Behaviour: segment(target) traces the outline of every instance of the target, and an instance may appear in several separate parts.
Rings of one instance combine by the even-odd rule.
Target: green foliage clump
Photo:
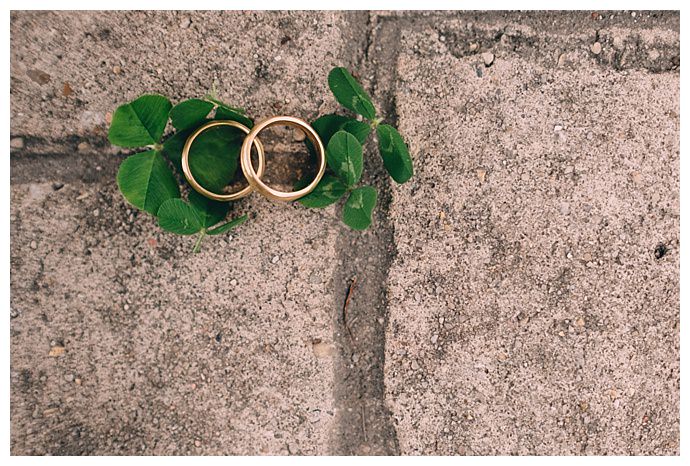
[[[211,96],[183,101],[173,106],[169,99],[160,95],[144,95],[117,108],[113,116],[108,137],[112,144],[126,148],[146,148],[123,161],[117,175],[119,189],[130,204],[155,216],[161,229],[181,235],[198,235],[193,252],[198,251],[204,236],[223,234],[248,220],[246,214],[226,222],[229,204],[210,200],[190,188],[187,201],[182,199],[179,182],[182,178],[181,155],[186,139],[200,126],[212,120],[233,120],[251,128],[254,122],[242,109],[232,107]],[[387,171],[397,183],[405,183],[413,174],[412,160],[404,140],[395,128],[382,122],[370,97],[348,70],[338,67],[329,72],[328,84],[336,99],[343,107],[363,117],[364,121],[337,114],[323,115],[311,123],[326,149],[328,171],[313,191],[298,201],[308,208],[325,208],[347,196],[342,209],[342,221],[352,229],[363,230],[370,226],[378,192],[371,186],[359,186],[364,166],[363,146],[375,129],[379,151]],[[221,126],[212,128],[198,136],[190,150],[190,168],[199,182],[209,190],[219,192],[232,181],[238,168],[239,153],[245,134],[233,127]],[[175,131],[164,140],[164,133],[169,121]],[[307,146],[313,154],[314,149],[307,139]]]

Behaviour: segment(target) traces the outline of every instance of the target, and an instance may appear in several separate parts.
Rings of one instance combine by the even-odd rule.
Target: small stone
[[[318,358],[324,358],[333,356],[335,352],[335,348],[333,344],[323,342],[315,340],[312,344],[312,348],[314,355]]]
[[[51,77],[49,74],[37,69],[32,69],[27,71],[27,76],[35,82],[41,85],[46,84],[51,81]]]
[[[494,61],[494,54],[489,52],[486,52],[481,55],[485,65],[487,67],[491,66]]]
[[[443,35],[442,34],[439,38],[440,43],[441,42],[445,42],[446,41],[446,37]]]
[[[420,369],[420,367],[419,363],[415,360],[414,359],[411,363],[411,369],[416,371]]]
[[[277,256],[275,256],[271,259],[271,263],[274,264],[276,264],[280,259],[280,257],[276,255]]]
[[[64,377],[64,379],[68,382],[73,382],[75,378],[73,374],[66,374]]]
[[[357,363],[359,361],[360,357],[358,353],[353,353],[351,359],[353,363]]]
[[[421,297],[420,293],[415,293],[414,295],[414,299],[416,302],[420,302],[421,301]]]
[[[89,145],[88,143],[84,141],[85,142],[80,142],[77,147],[78,152],[86,152],[88,151],[90,146]]]
[[[116,65],[112,67],[112,72],[117,75],[121,74],[122,70],[121,66],[117,65]]]
[[[237,281],[236,279],[232,279],[230,282],[231,287],[232,286],[236,286],[238,282]]]
[[[642,181],[642,177],[641,173],[637,171],[633,171],[631,174],[631,178],[634,183],[636,184],[640,184]]]
[[[24,142],[23,138],[19,137],[15,137],[17,138],[12,138],[10,141],[10,148],[13,149],[20,149],[24,148]]]
[[[559,53],[559,54],[557,58],[557,67],[561,67],[565,64],[566,60],[566,54],[564,53]]]
[[[30,244],[30,248],[35,250],[36,248],[37,250],[37,242],[35,241],[31,241]]]
[[[53,185],[52,186],[53,190],[57,191],[63,188],[64,187],[64,183],[59,182],[55,182],[51,184]]]
[[[194,441],[194,443],[196,447],[200,447],[201,445],[201,441],[197,439],[197,440]]]
[[[431,337],[431,342],[432,344],[436,344],[438,340],[439,336],[436,334]]]
[[[94,217],[99,217],[100,213],[100,209],[96,208],[98,209],[92,210],[94,211],[92,213]]]
[[[593,54],[598,55],[600,54],[602,50],[602,46],[600,42],[595,42],[595,43],[591,45],[590,49]]]
[[[53,357],[58,357],[64,355],[65,351],[65,347],[57,345],[51,348],[48,354],[48,356]]]
[[[180,22],[180,27],[184,29],[185,29],[189,28],[192,22],[191,18],[189,17],[184,17]]]
[[[563,126],[561,125],[555,125],[554,128],[554,132],[557,132],[563,130]]]
[[[131,307],[127,304],[124,304],[123,309],[126,311],[128,311],[130,308]]]
[[[469,46],[469,47],[470,52],[474,52],[479,49],[479,44],[477,43],[471,43]]]
[[[567,252],[566,257],[568,259],[572,259],[573,257],[573,256],[572,252],[568,251],[570,252]]]
[[[11,318],[15,318],[19,316],[19,311],[13,308],[11,308],[10,312],[10,316]]]
[[[104,118],[105,122],[108,124],[110,124],[112,121],[112,113],[110,112],[106,112]]]
[[[584,318],[580,317],[578,317],[575,321],[575,325],[580,328],[582,328],[585,326],[585,322]]]
[[[82,384],[82,379],[80,378],[75,378],[74,382],[78,385],[81,386]]]
[[[304,141],[306,137],[305,133],[301,130],[297,129],[294,129],[293,132],[293,137],[294,141],[300,142]]]
[[[63,83],[62,96],[64,97],[68,97],[72,95],[73,94],[73,90],[69,82],[65,82]]]
[[[486,176],[487,172],[485,169],[481,168],[476,170],[476,174],[478,179],[479,179],[480,183],[484,183],[485,181]]]
[[[631,15],[634,19],[636,17],[637,13],[633,11],[632,13],[631,11]]]

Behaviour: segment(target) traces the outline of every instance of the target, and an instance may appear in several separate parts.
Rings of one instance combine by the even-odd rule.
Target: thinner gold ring
[[[318,184],[323,176],[326,166],[326,160],[324,147],[316,131],[305,121],[295,117],[285,116],[274,116],[255,125],[245,138],[242,146],[240,158],[241,167],[245,177],[251,186],[258,192],[271,200],[284,201],[292,201],[300,198],[310,193]],[[251,146],[257,139],[258,134],[263,130],[274,125],[285,125],[301,130],[312,143],[316,151],[319,162],[318,172],[313,180],[305,187],[299,190],[291,192],[284,192],[268,187],[261,179],[262,173],[255,171],[251,163]]]
[[[189,155],[191,147],[195,139],[203,132],[213,127],[220,126],[230,126],[241,130],[246,134],[250,134],[250,129],[240,123],[230,120],[216,120],[205,124],[200,127],[193,133],[187,139],[183,148],[181,162],[184,175],[191,187],[204,196],[217,201],[226,202],[233,201],[244,197],[250,194],[254,189],[251,183],[240,191],[228,194],[220,194],[209,191],[198,183],[191,171],[189,163]],[[257,178],[262,177],[265,170],[265,155],[263,146],[258,138],[254,138],[253,143],[256,148],[258,155],[258,165],[256,173]],[[252,167],[251,158],[251,146],[249,146],[248,153],[248,165]]]

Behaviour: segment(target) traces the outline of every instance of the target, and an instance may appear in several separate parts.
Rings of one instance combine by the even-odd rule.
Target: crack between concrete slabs
[[[337,409],[336,423],[332,435],[330,449],[333,454],[346,455],[398,455],[400,451],[392,416],[385,404],[385,383],[384,379],[385,337],[388,317],[387,278],[390,266],[396,254],[393,238],[393,228],[387,217],[391,200],[391,182],[383,167],[374,141],[369,141],[365,148],[365,160],[368,176],[363,181],[378,188],[379,194],[373,226],[363,233],[344,230],[338,241],[337,248],[342,266],[338,268],[333,280],[336,289],[334,307],[334,338],[338,351],[335,363],[334,384],[334,396]],[[370,83],[374,100],[389,123],[395,124],[396,119],[393,92],[394,76],[382,81],[378,75],[380,69],[393,70],[397,56],[397,48],[378,47],[380,41],[397,40],[399,28],[397,22],[380,18],[370,13],[367,25],[367,40],[354,70],[360,79],[371,77]],[[391,66],[381,66],[382,61]],[[378,50],[390,50],[381,54]]]

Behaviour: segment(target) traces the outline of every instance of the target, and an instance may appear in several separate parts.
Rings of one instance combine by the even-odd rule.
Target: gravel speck
[[[31,241],[30,244],[30,248],[35,250],[36,248],[37,250],[37,242],[35,241]]]
[[[19,137],[15,137],[17,138],[12,138],[10,141],[10,148],[13,149],[20,149],[24,148],[24,142],[23,138]]]
[[[276,255],[277,256],[275,256],[271,259],[271,263],[274,264],[276,264],[280,259],[280,257]]]
[[[591,45],[590,49],[593,54],[598,55],[601,53],[602,49],[601,43],[597,42],[595,42],[595,43]]]
[[[494,54],[489,52],[486,52],[481,55],[485,65],[487,67],[491,66],[494,61]]]

